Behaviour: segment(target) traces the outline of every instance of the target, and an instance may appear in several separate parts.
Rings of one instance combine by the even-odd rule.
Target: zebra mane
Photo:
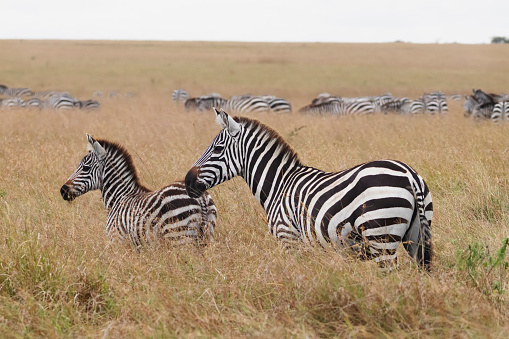
[[[141,183],[139,178],[131,156],[129,152],[121,145],[117,143],[108,140],[100,139],[95,139],[106,151],[109,156],[122,157],[124,160],[124,166],[126,166],[128,170],[132,175],[134,181],[136,185],[147,192],[152,191],[142,184]]]
[[[291,146],[283,139],[279,133],[270,127],[264,124],[257,120],[244,117],[238,117],[233,117],[234,120],[245,127],[247,129],[255,130],[260,128],[262,134],[268,135],[271,139],[275,139],[277,143],[281,148],[283,153],[287,154],[290,161],[294,161],[298,165],[302,165],[297,153],[293,150]]]

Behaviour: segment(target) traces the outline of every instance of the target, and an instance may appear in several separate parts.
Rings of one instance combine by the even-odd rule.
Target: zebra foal
[[[129,153],[121,145],[105,140],[96,140],[87,134],[87,142],[88,154],[83,158],[74,172],[60,190],[63,200],[71,201],[89,191],[99,189],[108,213],[106,228],[107,233],[110,238],[119,237],[123,239],[129,239],[134,246],[138,248],[154,239],[162,237],[174,244],[193,243],[206,244],[210,241],[214,231],[217,210],[209,194],[205,192],[191,199],[187,194],[184,182],[178,181],[153,192],[141,184]]]
[[[186,188],[190,196],[197,197],[206,190],[238,175],[244,178],[255,197],[266,211],[269,231],[287,247],[299,241],[309,244],[318,244],[325,247],[332,245],[335,249],[351,252],[363,259],[374,258],[384,271],[396,265],[398,245],[402,243],[407,252],[429,271],[432,259],[431,224],[433,211],[431,195],[425,182],[411,167],[399,161],[387,160],[372,161],[340,172],[326,172],[302,164],[293,150],[275,131],[255,120],[242,117],[231,118],[226,112],[215,110],[216,118],[222,129],[199,159],[195,163],[186,175]]]

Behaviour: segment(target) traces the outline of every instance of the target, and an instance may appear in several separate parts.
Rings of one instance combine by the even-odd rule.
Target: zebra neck
[[[121,160],[117,161],[108,159],[109,164],[104,169],[103,181],[101,190],[103,199],[106,209],[110,209],[119,200],[126,196],[148,191],[145,187],[139,184],[137,176],[135,172]]]
[[[245,168],[244,179],[249,186],[253,194],[267,212],[271,204],[281,196],[282,191],[282,187],[286,179],[301,166],[297,159],[292,155],[286,152],[276,145],[276,147],[267,147],[265,151],[261,153],[255,152],[250,156],[248,156],[249,160]],[[271,146],[270,142],[267,146]]]

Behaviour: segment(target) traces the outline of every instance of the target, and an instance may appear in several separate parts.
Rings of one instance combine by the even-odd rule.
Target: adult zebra
[[[345,98],[332,97],[320,98],[319,102],[317,105],[315,99],[312,104],[304,107],[298,111],[302,113],[321,114],[329,114],[341,116],[346,115],[360,115],[371,114],[375,112],[376,107],[374,103],[369,101],[360,100]]]
[[[290,102],[284,99],[280,98],[270,95],[263,95],[265,96],[261,96],[267,103],[269,107],[270,110],[275,113],[290,113],[293,111],[292,110]]]
[[[177,89],[173,91],[172,95],[172,99],[173,101],[177,101],[184,102],[190,98],[188,92],[182,89]]]
[[[233,96],[228,99],[225,105],[220,107],[228,110],[235,111],[240,113],[259,112],[267,112],[271,109],[268,103],[263,97],[258,96],[246,95],[242,95],[240,96]],[[218,107],[217,105],[213,107]]]
[[[329,173],[302,164],[293,150],[275,131],[255,120],[242,117],[231,118],[226,112],[215,110],[217,121],[223,129],[216,137],[186,175],[186,187],[190,196],[196,197],[206,190],[238,175],[242,176],[267,213],[269,231],[287,247],[298,241],[310,244],[317,243],[325,247],[331,245],[338,249],[347,249],[363,258],[374,258],[383,269],[390,269],[396,262],[398,244],[402,242],[406,251],[429,271],[432,259],[432,249],[430,228],[433,209],[431,195],[423,179],[409,166],[399,161],[381,160],[362,164],[340,172]]]
[[[34,94],[33,93],[30,89],[26,88],[10,88],[4,85],[0,85],[0,94],[9,97],[20,97],[31,96]]]
[[[509,121],[509,101],[504,101],[496,104],[493,109],[493,112],[491,116],[491,120],[494,122],[505,122]]]
[[[425,103],[426,111],[433,114],[438,113],[444,113],[448,111],[447,99],[444,93],[440,91],[436,91],[430,94],[425,93],[420,99]]]
[[[63,95],[51,96],[46,100],[43,103],[43,108],[51,109],[56,110],[67,109],[71,109],[76,108],[79,101],[74,97],[68,94]]]
[[[27,105],[25,101],[19,97],[10,97],[6,99],[3,99],[1,102],[1,107],[4,108],[11,109],[21,107],[26,107],[26,105]]]
[[[64,200],[71,201],[77,197],[91,190],[100,189],[108,214],[106,228],[107,234],[111,237],[118,236],[123,239],[128,238],[132,244],[138,248],[153,239],[160,237],[167,239],[176,244],[196,242],[194,243],[205,244],[209,242],[214,231],[216,219],[216,208],[213,201],[206,191],[192,199],[187,195],[184,182],[178,181],[155,191],[151,191],[140,183],[130,155],[121,145],[104,140],[96,140],[87,134],[89,152],[81,161],[75,171],[61,188],[60,192]]]
[[[98,101],[89,99],[89,100],[80,101],[76,101],[74,105],[74,107],[79,108],[79,109],[88,111],[93,110],[98,110],[100,107],[100,105]]]
[[[187,111],[191,110],[200,111],[208,111],[215,107],[222,107],[226,104],[226,100],[220,97],[220,95],[216,93],[205,95],[199,97],[187,99],[184,105]]]
[[[385,113],[385,114],[393,112],[398,113],[404,113],[403,109],[407,109],[407,108],[410,104],[412,100],[408,98],[396,98],[396,99],[383,103],[380,108],[381,112]]]

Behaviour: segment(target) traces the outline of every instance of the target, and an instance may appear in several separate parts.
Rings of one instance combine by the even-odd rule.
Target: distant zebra
[[[192,98],[186,100],[184,106],[187,111],[191,110],[198,111],[210,111],[214,107],[222,107],[226,104],[226,100],[222,98],[215,93],[201,96],[200,97]]]
[[[472,114],[474,119],[478,120],[489,119],[491,118],[495,105],[494,103],[483,103],[485,104],[480,104],[476,105],[474,109]]]
[[[314,99],[310,105],[302,107],[299,111],[301,113],[316,114],[320,115],[327,114],[338,114],[342,109],[343,102],[341,98],[328,95],[321,95]]]
[[[61,96],[53,96],[44,101],[43,106],[43,108],[54,109],[52,110],[71,109],[76,108],[76,104],[80,101],[70,95],[63,95]]]
[[[487,106],[493,105],[495,104],[495,100],[493,99],[492,95],[488,95],[488,94],[484,92],[480,89],[474,90],[476,89],[472,89],[475,98],[480,105]]]
[[[267,103],[271,111],[277,113],[290,113],[292,112],[292,108],[290,102],[284,99],[275,97],[276,96],[264,95],[266,96],[261,96]]]
[[[377,112],[388,112],[391,105],[390,103],[396,100],[392,94],[388,93],[377,96],[372,96],[349,98],[336,96],[332,96],[328,93],[322,93],[312,100],[311,104],[300,109],[299,112],[303,113],[320,114],[345,115],[358,115],[371,114]]]
[[[476,108],[479,104],[475,98],[474,96],[465,96],[465,99],[463,107],[464,107],[464,116],[466,117],[471,116]]]
[[[33,93],[30,89],[26,88],[10,88],[4,85],[0,85],[0,94],[7,97],[18,97],[31,96],[34,94]]]
[[[172,96],[172,100],[175,101],[185,102],[186,100],[190,98],[188,92],[182,89],[177,89],[173,91]]]
[[[19,97],[8,97],[10,98],[3,99],[1,103],[2,103],[2,108],[11,109],[15,108],[19,108],[26,107],[26,102],[22,99]]]
[[[191,199],[187,194],[184,182],[179,181],[155,191],[151,191],[140,183],[130,155],[121,145],[104,140],[96,140],[87,134],[88,148],[89,152],[81,161],[73,174],[61,188],[60,192],[64,200],[71,201],[77,197],[89,191],[97,189],[101,190],[103,200],[108,213],[106,228],[108,236],[112,238],[117,236],[123,239],[129,239],[132,244],[138,248],[146,243],[161,237],[166,239],[175,244],[192,243],[207,244],[211,239],[215,226],[217,210],[209,194],[205,192]]]
[[[431,224],[433,211],[431,195],[423,179],[409,166],[399,161],[382,160],[365,163],[340,172],[330,173],[303,165],[296,154],[277,132],[255,120],[242,117],[233,118],[223,111],[216,111],[216,120],[223,129],[216,137],[186,175],[186,188],[191,197],[200,196],[204,191],[236,176],[242,176],[257,199],[266,211],[270,233],[287,247],[297,242],[301,242],[350,251],[361,258],[374,258],[383,269],[390,269],[396,263],[398,246],[402,242],[405,250],[429,271],[432,262]]]
[[[375,106],[372,102],[364,101],[354,101],[346,102],[341,99],[331,97],[331,99],[323,102],[318,105],[312,105],[304,107],[299,111],[304,113],[321,114],[328,114],[340,116],[349,115],[360,115],[371,114],[375,112]]]
[[[42,109],[43,105],[43,101],[41,99],[37,98],[30,98],[30,99],[26,101],[26,106],[30,108],[33,108]]]
[[[391,93],[388,93],[377,96],[368,97],[371,102],[375,105],[375,110],[376,112],[380,112],[382,111],[382,107],[387,103],[392,101],[396,99],[394,97]]]
[[[235,111],[239,113],[262,112],[267,112],[271,109],[268,103],[263,97],[258,96],[246,95],[239,96],[234,96],[228,99],[224,106],[212,106],[218,108],[220,107],[231,111]]]
[[[411,102],[412,101],[408,98],[397,98],[390,101],[388,101],[382,104],[380,108],[380,111],[386,114],[389,113],[393,112],[397,113],[401,113],[403,112],[403,108]]]
[[[447,100],[445,94],[439,91],[436,91],[430,94],[425,94],[420,98],[425,104],[425,110],[433,114],[436,113],[444,113],[448,111]]]
[[[493,111],[491,116],[491,120],[494,122],[508,122],[509,120],[509,101],[504,101],[498,103],[494,105]]]
[[[94,100],[86,100],[82,101],[76,101],[74,105],[77,108],[84,110],[98,110],[100,107],[100,105],[98,101]]]
[[[52,90],[48,90],[46,91],[42,91],[34,92],[33,97],[38,98],[42,100],[46,100],[52,97],[72,97],[69,92],[58,91]]]

